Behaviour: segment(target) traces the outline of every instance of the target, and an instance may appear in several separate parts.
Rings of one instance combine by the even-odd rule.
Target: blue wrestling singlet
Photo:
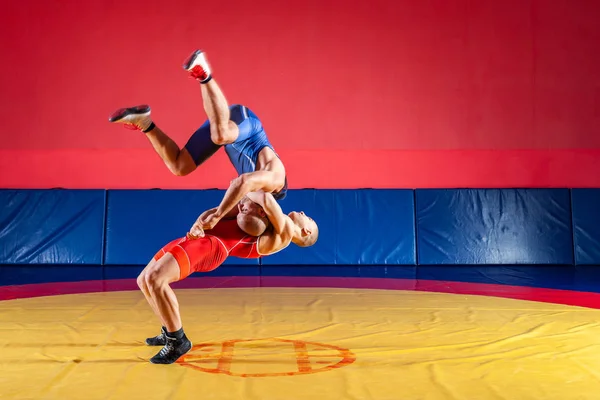
[[[242,105],[230,105],[230,120],[236,123],[239,129],[239,135],[235,142],[225,145],[225,150],[231,162],[239,175],[246,173],[255,171],[258,155],[264,147],[268,147],[275,151],[268,139],[265,131],[259,118],[249,109]],[[214,144],[210,138],[210,124],[207,120],[191,137],[185,147],[193,158],[197,165],[203,162],[211,156],[221,147]],[[288,186],[286,177],[283,189],[273,195],[276,200],[282,200],[286,195]]]

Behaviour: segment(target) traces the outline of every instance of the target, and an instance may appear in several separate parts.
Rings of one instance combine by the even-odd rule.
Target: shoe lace
[[[154,339],[159,340],[165,338],[165,337],[164,333],[161,333],[157,335],[154,338]]]
[[[169,340],[167,337],[167,342],[159,352],[160,356],[164,357],[170,351],[174,348],[174,340]]]

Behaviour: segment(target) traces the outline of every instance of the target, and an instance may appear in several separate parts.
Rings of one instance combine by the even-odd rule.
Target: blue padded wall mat
[[[342,190],[305,189],[290,191],[287,198],[281,204],[284,212],[297,211],[304,211],[319,224],[319,239],[313,247],[303,248],[293,245],[281,252],[262,259],[262,265],[332,265],[336,264],[387,265],[416,265],[414,206],[414,196],[412,190],[376,190],[372,189]]]
[[[225,191],[221,190],[109,190],[108,195],[107,222],[105,260],[105,265],[144,265],[148,263],[160,248],[176,238],[183,237],[203,211],[218,206],[223,197]],[[223,265],[258,265],[260,260],[229,257]]]
[[[101,190],[75,190],[50,189],[46,190],[0,190],[0,260],[0,264],[100,264],[102,259],[105,203],[105,192]]]
[[[469,264],[473,265],[528,264],[534,265],[539,264],[569,265],[573,263],[573,247],[569,189],[470,189],[444,190],[424,189],[416,191],[416,200],[418,255],[419,264],[444,265]]]
[[[596,265],[600,264],[600,189],[574,189],[571,191],[572,201],[575,251],[575,263],[578,265]]]
[[[336,253],[336,264],[383,265],[416,265],[416,255],[414,205],[414,194],[412,190],[378,189],[362,189],[360,190],[337,190],[334,194],[335,203]]]
[[[299,190],[290,190],[287,196],[281,203],[281,207],[286,214],[292,211],[303,211],[317,222],[319,226],[319,237],[317,243],[307,248],[302,248],[292,243],[285,249],[275,254],[267,256],[261,259],[263,265],[312,265],[335,264],[336,258],[336,244],[337,236],[335,216],[335,191],[326,189],[303,189]]]

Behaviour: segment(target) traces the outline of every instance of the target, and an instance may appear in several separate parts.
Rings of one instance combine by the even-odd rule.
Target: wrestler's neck
[[[302,243],[303,241],[302,229],[299,226],[295,225],[294,224],[294,229],[292,238],[292,242],[296,244]]]

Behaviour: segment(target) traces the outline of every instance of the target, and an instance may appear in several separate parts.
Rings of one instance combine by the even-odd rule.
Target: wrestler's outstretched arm
[[[195,238],[199,237],[204,236],[204,229],[211,229],[215,226],[209,227],[204,226],[202,220],[206,218],[217,210],[217,207],[215,207],[205,211],[199,216],[190,229],[186,236],[189,238]],[[230,210],[222,219],[231,219],[236,217],[239,211],[237,207]]]

